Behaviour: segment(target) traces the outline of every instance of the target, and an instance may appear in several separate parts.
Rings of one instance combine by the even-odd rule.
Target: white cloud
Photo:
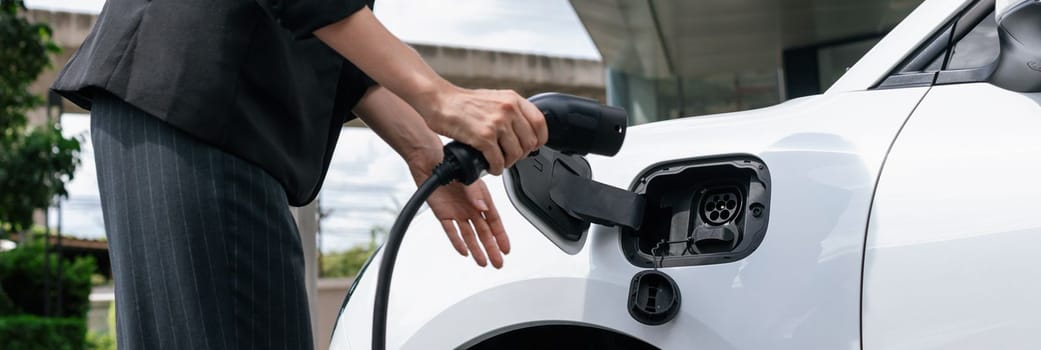
[[[30,8],[44,9],[85,13],[99,13],[103,6],[106,0],[25,0],[26,6]]]
[[[319,199],[323,211],[332,213],[322,221],[323,250],[328,251],[344,250],[354,245],[367,243],[369,239],[369,230],[374,227],[390,228],[396,215],[397,206],[405,201],[415,188],[407,167],[400,157],[370,129],[358,128],[343,128]]]
[[[601,57],[567,0],[533,0],[527,1],[497,0],[376,0],[375,13],[389,30],[407,42],[518,52],[596,59]],[[26,0],[26,5],[31,8],[90,13],[100,13],[105,0]]]
[[[510,0],[458,0],[450,2],[433,0],[377,0],[374,11],[387,28],[407,42],[431,44],[584,58],[599,59],[598,52],[567,0],[514,1]]]

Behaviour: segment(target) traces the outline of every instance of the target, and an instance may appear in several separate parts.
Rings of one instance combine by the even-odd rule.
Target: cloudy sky
[[[567,0],[376,0],[375,13],[391,31],[407,42],[544,54],[560,56],[599,59],[599,54]],[[99,13],[105,0],[25,0],[27,7],[91,13]]]

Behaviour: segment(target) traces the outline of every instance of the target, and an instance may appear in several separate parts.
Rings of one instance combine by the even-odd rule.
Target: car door
[[[933,85],[900,132],[884,164],[873,203],[866,244],[863,293],[863,349],[1036,349],[1041,327],[1041,258],[1037,251],[1041,244],[1041,185],[1036,176],[1041,173],[1041,94],[1009,91],[978,78],[971,80],[969,72],[989,67],[999,56],[999,36],[993,12],[984,13],[981,18],[963,17],[958,23],[973,29],[953,45]]]

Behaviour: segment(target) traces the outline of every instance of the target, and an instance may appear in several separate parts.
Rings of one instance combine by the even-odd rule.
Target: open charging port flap
[[[768,222],[770,198],[770,181],[768,169],[762,161],[750,155],[736,155],[668,162],[650,167],[631,186],[633,192],[644,197],[646,203],[641,225],[636,228],[620,227],[620,238],[623,250],[630,262],[637,266],[651,267],[657,264],[662,267],[699,265],[732,262],[744,258],[757,248],[764,236]]]
[[[534,154],[516,163],[503,178],[511,201],[526,218],[548,238],[569,255],[581,251],[590,223],[638,229],[643,220],[644,204],[643,196],[624,190],[593,181],[590,166],[583,156],[565,154],[543,146]]]

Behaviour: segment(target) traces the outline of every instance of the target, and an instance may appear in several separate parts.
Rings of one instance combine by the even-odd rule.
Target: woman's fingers
[[[512,127],[506,127],[501,130],[499,139],[500,145],[504,153],[504,158],[505,160],[504,167],[509,167],[526,154],[525,150],[518,139],[517,135]],[[498,173],[492,173],[498,175],[502,172]]]
[[[491,197],[489,190],[482,184],[479,189],[483,194],[484,198],[489,198],[485,201],[488,209],[484,211],[484,221],[486,221],[494,237],[500,251],[504,254],[509,254],[510,250],[510,245],[508,236],[505,230],[500,216]]]
[[[524,109],[524,106],[527,101],[523,101],[518,102],[518,111],[523,113],[522,117],[513,119],[512,127],[523,149],[523,155],[526,155],[536,149],[541,144],[531,121],[528,116],[531,112]]]
[[[546,143],[548,139],[548,130],[545,118],[542,112],[533,104],[525,99],[521,99],[520,106],[526,120],[536,138],[536,145],[530,149],[529,152]]]
[[[455,226],[455,223],[451,220],[440,220],[444,231],[448,237],[452,245],[459,254],[463,256],[468,256],[468,254],[466,246],[459,234]]]
[[[478,265],[484,267],[487,265],[487,259],[470,224],[467,220],[457,220],[457,224],[463,239],[473,258]]]
[[[497,269],[503,267],[503,258],[495,239],[495,238],[489,226],[483,219],[478,218],[471,221],[477,231],[478,236],[482,243],[485,251],[492,265]]]
[[[488,172],[494,175],[500,175],[505,165],[505,161],[504,154],[497,136],[487,137],[480,135],[478,139],[472,143],[467,143],[481,151],[489,166]]]
[[[489,173],[499,175],[503,170],[546,142],[548,136],[543,115],[535,106],[515,92],[507,90],[478,90],[458,89],[438,100],[434,108],[424,108],[424,116],[429,127],[438,134],[461,141],[481,151],[489,165]]]

